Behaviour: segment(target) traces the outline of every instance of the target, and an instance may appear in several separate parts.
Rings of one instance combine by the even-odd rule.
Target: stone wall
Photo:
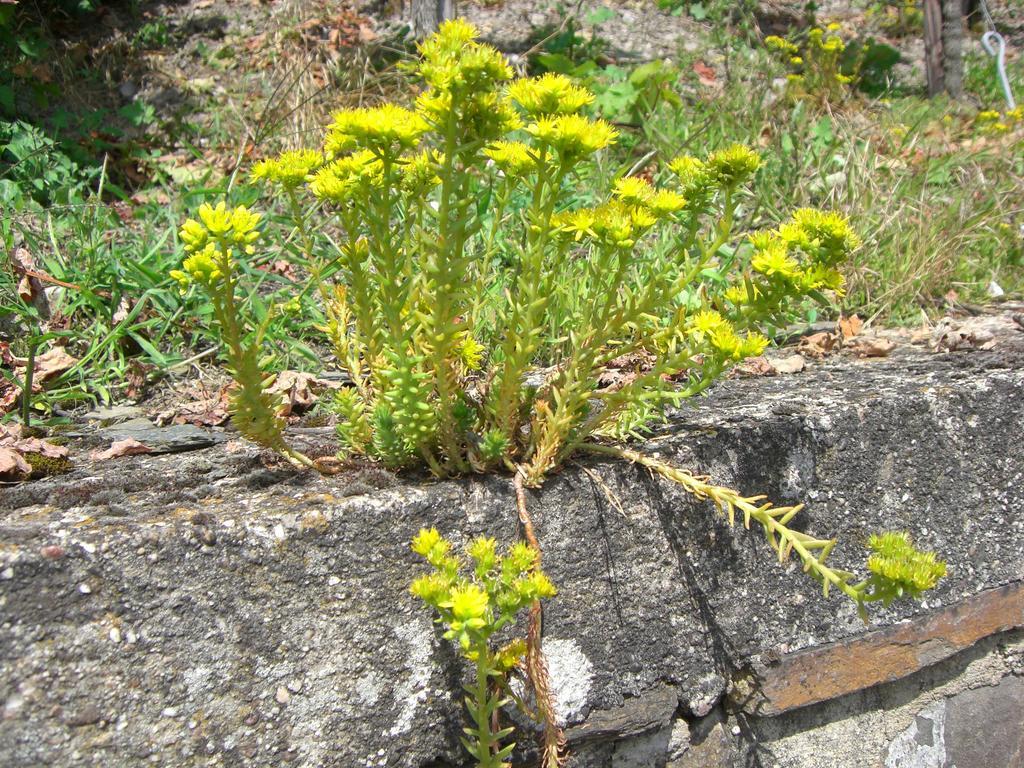
[[[823,595],[793,564],[779,565],[757,533],[731,528],[711,508],[636,467],[610,461],[573,464],[528,498],[549,573],[561,591],[545,612],[545,644],[560,715],[566,723],[573,765],[599,767],[978,768],[1024,766],[1024,591],[1024,440],[1024,376],[1019,338],[988,351],[934,355],[907,348],[879,361],[833,360],[795,376],[728,381],[695,406],[678,412],[642,449],[779,503],[807,501],[796,523],[819,536],[839,536],[835,565],[860,570],[865,536],[881,528],[904,528],[949,560],[949,577],[923,602],[876,609],[865,626],[848,599]],[[511,541],[517,536],[513,495],[506,477],[438,483],[366,469],[326,479],[273,465],[249,447],[223,440],[204,450],[91,463],[83,458],[71,475],[0,489],[0,761],[6,766],[462,766],[460,696],[465,669],[406,589],[420,567],[407,544],[421,525],[433,525],[459,541],[483,533]],[[519,723],[517,764],[532,765],[534,740],[528,724]]]

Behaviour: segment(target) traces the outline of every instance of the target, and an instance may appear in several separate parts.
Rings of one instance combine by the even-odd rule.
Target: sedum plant
[[[352,384],[337,396],[339,450],[396,468],[424,465],[438,478],[474,472],[512,471],[518,486],[535,486],[580,450],[639,462],[714,504],[732,521],[736,510],[759,525],[781,561],[794,554],[825,590],[839,589],[862,607],[871,600],[918,594],[942,576],[934,557],[890,543],[876,553],[865,581],[825,563],[835,543],[788,527],[800,507],[774,507],[615,443],[644,432],[665,410],[703,391],[734,364],[766,348],[765,330],[785,324],[808,301],[823,302],[844,284],[838,268],[860,244],[845,218],[833,213],[801,208],[776,228],[740,237],[734,223],[761,161],[755,151],[739,145],[669,161],[660,184],[621,176],[591,205],[575,204],[575,185],[617,136],[611,124],[583,116],[594,95],[560,74],[517,80],[503,55],[476,40],[473,26],[455,19],[422,44],[415,72],[424,84],[413,108],[390,104],[339,111],[326,131],[322,148],[286,152],[257,164],[251,175],[283,202],[323,309],[322,329]],[[508,658],[490,648],[490,636],[532,600],[528,671],[546,724],[545,766],[560,762],[539,650],[539,599],[554,594],[533,566],[521,568],[512,584],[536,583],[534,592],[515,591],[504,581],[506,565],[526,556],[521,548],[498,560],[491,544],[473,544],[474,577],[462,577],[446,543],[428,531],[413,545],[437,571],[413,585],[479,669],[468,705],[474,721],[466,746],[482,766],[501,764],[507,732],[483,732],[503,697],[490,689],[507,671]],[[180,231],[188,256],[174,277],[209,294],[235,384],[231,402],[234,424],[244,436],[278,452],[297,465],[329,468],[289,446],[261,346],[273,313],[254,323],[242,311],[239,261],[263,247],[258,214],[223,204],[203,207]],[[822,52],[836,47],[819,29]],[[520,516],[530,532],[521,492]],[[639,361],[623,376],[623,361]]]
[[[844,73],[842,59],[847,46],[840,33],[841,26],[834,22],[823,27],[814,27],[807,33],[806,38],[796,41],[772,35],[765,38],[765,45],[787,68],[788,93],[793,99],[817,101],[823,104],[836,104],[848,96],[850,86],[855,80],[859,65],[855,63],[853,73]]]
[[[499,709],[514,697],[508,684],[508,675],[528,652],[526,639],[516,638],[499,647],[492,641],[495,635],[513,622],[520,611],[536,601],[553,597],[557,591],[539,567],[539,552],[521,541],[499,555],[494,538],[479,537],[467,546],[468,564],[452,554],[452,544],[432,528],[421,530],[412,543],[412,550],[424,558],[433,569],[431,573],[418,577],[411,585],[411,593],[439,614],[437,621],[445,627],[444,637],[455,642],[474,669],[474,683],[467,687],[466,706],[473,725],[464,730],[463,745],[481,768],[504,768],[515,746],[513,742],[502,743],[512,734],[513,728],[496,729],[495,719]]]

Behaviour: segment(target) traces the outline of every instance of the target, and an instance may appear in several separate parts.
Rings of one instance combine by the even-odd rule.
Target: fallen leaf
[[[951,351],[980,349],[984,350],[993,348],[995,344],[994,334],[988,329],[980,327],[972,327],[970,323],[958,323],[948,318],[944,318],[937,324],[932,336],[931,346],[934,351]]]
[[[848,346],[849,350],[856,356],[861,358],[880,357],[886,357],[895,348],[896,344],[890,340],[874,337],[860,337],[852,341]]]
[[[169,410],[159,413],[155,419],[157,426],[164,426],[168,424],[192,424],[198,426],[219,426],[225,424],[229,418],[228,408],[229,392],[227,387],[222,387],[217,393],[211,396],[204,390],[194,390],[190,393],[197,399],[190,402],[179,405]]]
[[[863,321],[855,314],[849,317],[841,317],[838,323],[838,328],[844,341],[852,338],[858,335],[863,326]]]
[[[31,454],[53,459],[65,459],[68,455],[68,449],[34,437],[22,438],[23,430],[21,425],[12,425],[8,427],[0,426],[0,480],[17,481],[29,479],[32,473],[32,466],[24,457]]]
[[[717,82],[716,71],[711,67],[702,61],[698,60],[693,64],[692,69],[696,73],[701,84],[707,86],[716,86]]]
[[[39,391],[43,385],[55,379],[78,363],[78,360],[66,352],[63,347],[54,347],[48,351],[35,357],[34,361],[33,382],[33,391]],[[16,376],[23,379],[27,363],[27,358],[14,358]]]
[[[91,454],[91,459],[99,461],[128,456],[151,453],[151,448],[133,438],[129,437],[118,441],[114,441],[108,449],[101,451],[96,451]]]
[[[0,447],[0,480],[11,481],[28,479],[31,473],[31,467],[18,452],[10,448],[4,447]]]
[[[0,413],[6,414],[14,410],[15,406],[18,401],[21,390],[5,378],[0,377]]]
[[[744,360],[733,368],[731,375],[746,377],[775,376],[778,372],[771,362],[763,356],[758,356]]]
[[[48,458],[66,458],[68,455],[68,450],[65,446],[56,445],[45,440],[30,437],[17,440],[5,447],[10,447],[24,455],[29,454],[36,454]]]
[[[276,394],[285,394],[286,400],[281,415],[286,416],[307,410],[318,400],[320,392],[327,388],[337,388],[341,384],[334,382],[329,382],[320,379],[313,374],[289,370],[285,370],[278,374],[272,385],[268,388],[268,392]]]
[[[835,351],[838,338],[836,334],[825,331],[806,336],[802,338],[797,346],[797,352],[807,357],[814,359],[820,359],[825,357]]]

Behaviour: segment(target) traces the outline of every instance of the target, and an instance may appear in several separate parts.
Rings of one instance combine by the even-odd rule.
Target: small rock
[[[178,716],[178,711],[176,707],[167,707],[162,710],[161,715],[168,718],[174,718]]]
[[[13,567],[8,567],[1,572],[0,573],[0,579],[5,580],[9,580],[13,579],[14,573]]]
[[[287,689],[292,693],[298,693],[302,691],[303,685],[302,680],[292,680],[287,683]]]
[[[337,586],[342,580],[337,576],[333,575],[328,578],[328,586]]]
[[[134,419],[144,417],[145,413],[142,408],[135,406],[115,406],[111,407],[103,407],[95,409],[84,415],[85,419],[100,422],[101,426],[107,426],[128,421]]]
[[[120,643],[122,639],[122,635],[120,630],[116,626],[109,631],[108,635],[110,640],[115,643]]]
[[[67,724],[72,727],[81,727],[98,723],[102,718],[102,714],[99,709],[93,704],[86,704],[68,718]]]
[[[82,594],[91,594],[92,590],[89,584],[85,583],[81,583],[78,587],[78,591]]]
[[[806,365],[804,357],[799,354],[795,354],[784,358],[769,360],[772,366],[779,374],[794,374],[803,371]]]
[[[49,546],[42,547],[39,554],[46,559],[55,560],[62,558],[65,554],[65,550],[59,545],[47,545]]]
[[[276,692],[275,699],[278,703],[283,705],[288,703],[291,697],[288,689],[284,686],[279,686]]]

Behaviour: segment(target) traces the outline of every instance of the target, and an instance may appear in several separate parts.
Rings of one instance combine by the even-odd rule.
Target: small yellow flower
[[[203,225],[211,236],[218,237],[225,235],[231,230],[231,218],[232,212],[228,210],[224,201],[220,201],[215,208],[206,203],[201,205],[198,212]]]
[[[354,149],[371,149],[384,154],[393,154],[397,151],[410,149],[416,146],[420,138],[428,130],[428,125],[420,115],[397,105],[388,103],[377,107],[349,109],[335,113],[333,121],[328,128],[324,144],[325,151],[330,155],[335,155]]]
[[[540,143],[545,144],[557,150],[568,160],[580,159],[589,155],[614,143],[618,132],[609,124],[603,120],[591,120],[579,115],[569,114],[550,117],[542,117],[536,122],[527,126],[526,130]]]
[[[275,158],[262,160],[254,166],[251,175],[252,180],[264,180],[270,183],[279,184],[286,188],[294,188],[304,183],[308,178],[323,162],[323,157],[319,152],[304,149],[283,152]]]
[[[647,206],[654,197],[654,190],[650,183],[644,179],[636,177],[625,177],[617,179],[614,183],[612,193],[615,198],[626,204],[638,206]]]
[[[701,333],[708,334],[715,332],[725,326],[731,327],[725,319],[717,312],[713,310],[707,309],[698,313],[690,322],[692,329]]]
[[[383,164],[371,150],[362,150],[351,155],[347,155],[324,166],[314,174],[309,186],[314,196],[340,204],[349,203],[363,195],[371,188],[380,186],[383,182]]]
[[[485,156],[489,157],[500,170],[511,178],[520,178],[529,174],[536,170],[538,158],[530,146],[522,142],[501,140],[494,143],[484,150]]]
[[[488,612],[489,600],[487,593],[476,584],[469,584],[465,586],[453,589],[449,598],[452,614],[456,620],[464,623],[469,627],[477,629],[484,625],[484,618]]]
[[[547,73],[539,77],[518,79],[509,88],[509,97],[527,113],[536,118],[546,115],[563,114],[574,114],[593,102],[595,96],[587,90],[575,84],[566,75]]]
[[[464,368],[468,371],[475,371],[480,369],[483,358],[484,348],[470,333],[464,332],[461,340],[456,349],[456,353]]]
[[[648,207],[657,217],[665,217],[683,209],[686,205],[686,199],[681,195],[670,190],[657,190],[648,203]]]
[[[785,242],[777,240],[771,243],[767,248],[760,249],[755,252],[751,260],[751,267],[756,271],[767,276],[777,276],[787,279],[792,279],[798,276],[802,270],[796,259],[790,256]]]
[[[715,179],[724,187],[733,187],[744,182],[751,177],[761,165],[761,160],[758,154],[745,145],[735,144],[727,148],[713,153],[709,157],[707,161],[707,167]]]

